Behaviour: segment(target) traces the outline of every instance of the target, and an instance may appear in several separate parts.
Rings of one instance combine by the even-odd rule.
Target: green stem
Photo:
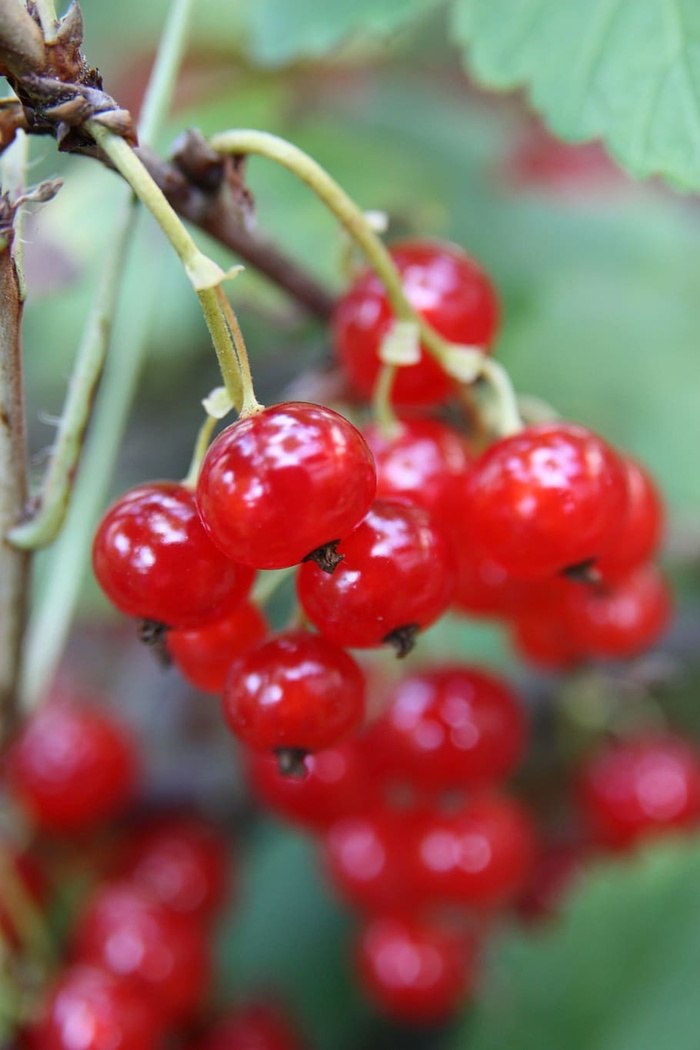
[[[47,928],[41,911],[28,891],[12,860],[4,850],[0,849],[0,901],[3,913],[9,920],[29,958],[39,961],[46,972],[50,971],[55,961],[56,955],[55,948]]]
[[[167,115],[183,56],[188,42],[188,32],[195,0],[174,0],[170,10],[147,86],[138,120],[138,137],[141,145],[152,145]]]
[[[94,119],[86,123],[85,128],[111,161],[158,223],[180,258],[198,295],[217,355],[224,383],[234,403],[240,408],[240,381],[235,347],[225,318],[216,316],[221,313],[220,298],[214,293],[226,275],[214,261],[202,253],[154,180],[131,147],[120,137]]]
[[[258,577],[251,595],[251,601],[256,605],[261,606],[265,605],[276,592],[297,570],[297,565],[279,570],[274,570],[259,573]]]
[[[97,291],[78,351],[49,465],[42,482],[38,511],[31,519],[12,530],[8,537],[15,546],[24,549],[44,547],[52,543],[63,525],[70,496],[72,482],[81,451],[98,381],[101,376],[110,339],[119,288],[133,234],[136,210],[131,192],[123,204],[111,238]]]
[[[382,363],[374,386],[373,397],[373,403],[374,415],[383,436],[388,439],[397,434],[401,430],[401,425],[391,403],[391,393],[396,376],[397,366],[392,364]]]
[[[46,44],[52,44],[56,41],[59,22],[53,0],[34,0],[35,7],[37,12]]]
[[[218,421],[216,417],[207,415],[199,430],[192,457],[188,471],[186,476],[183,480],[183,485],[191,489],[195,488],[201,465],[209,445],[213,431]]]

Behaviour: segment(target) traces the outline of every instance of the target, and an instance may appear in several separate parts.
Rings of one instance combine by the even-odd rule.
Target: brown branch
[[[29,555],[11,546],[5,538],[9,530],[21,521],[25,511],[27,498],[27,467],[21,355],[21,323],[23,307],[22,289],[12,252],[13,224],[16,207],[6,194],[0,197],[0,332],[0,626],[0,744],[5,743],[15,727],[17,716],[17,682],[19,671],[21,646],[26,622],[29,581]]]

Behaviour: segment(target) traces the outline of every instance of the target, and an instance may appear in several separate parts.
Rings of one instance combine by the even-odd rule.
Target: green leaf
[[[252,57],[263,64],[278,65],[303,57],[323,55],[355,33],[360,38],[384,36],[404,26],[424,12],[436,6],[441,0],[354,0],[353,4],[344,0],[327,0],[323,3],[312,0],[258,0],[250,6],[249,44]]]
[[[700,1025],[700,998],[697,993],[697,976],[700,971],[700,849],[695,841],[660,845],[634,859],[605,865],[594,871],[583,883],[559,923],[542,933],[513,935],[500,946],[486,990],[454,1039],[451,1050],[646,1050],[667,1046],[677,1050],[697,1050]]]
[[[639,178],[658,173],[687,188],[700,188],[700,6],[692,0],[457,0],[452,24],[455,36],[464,48],[467,67],[480,82],[493,88],[527,87],[534,105],[560,137],[576,141],[602,137],[620,163]]]

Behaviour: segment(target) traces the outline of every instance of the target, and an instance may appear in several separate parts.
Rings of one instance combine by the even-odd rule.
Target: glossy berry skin
[[[243,564],[269,570],[298,564],[315,549],[346,536],[364,516],[376,493],[376,472],[370,451],[360,432],[342,416],[322,406],[299,402],[276,405],[232,424],[212,443],[202,464],[197,487],[197,501],[202,521],[213,542],[230,558]]]
[[[525,716],[519,700],[508,684],[494,676],[469,666],[458,664],[415,672],[400,679],[389,690],[385,714],[369,729],[367,754],[385,775],[409,781],[413,787],[432,792],[480,786],[503,779],[516,769],[524,751],[526,738]]]
[[[360,668],[348,653],[324,637],[304,630],[283,632],[250,650],[233,665],[222,697],[224,714],[230,728],[248,746],[261,751],[292,749],[313,752],[334,746],[360,724],[364,716],[365,700],[365,680]]]
[[[254,578],[252,569],[228,560],[208,537],[200,521],[193,492],[178,483],[158,482],[139,486],[126,493],[110,507],[99,526],[93,545],[93,569],[100,587],[115,606],[127,615],[177,627],[197,626],[228,610],[247,596]]]
[[[273,757],[254,752],[249,753],[247,768],[249,782],[255,799],[274,814],[290,822],[315,830],[324,829],[338,819],[367,810],[377,803],[378,788],[368,770],[355,740],[351,738],[335,746],[308,756],[303,760],[307,775],[302,778],[285,776],[279,771],[278,764]]]
[[[45,704],[33,714],[10,749],[6,767],[6,781],[11,792],[28,812],[32,820],[43,830],[59,834],[69,834],[88,830],[114,815],[128,801],[136,786],[138,765],[135,746],[125,727],[110,715],[92,706],[59,700]]]
[[[581,810],[592,833],[597,840],[610,847],[624,849],[632,846],[643,839],[696,827],[700,821],[700,758],[694,748],[678,737],[651,735],[637,738],[604,747],[589,759],[578,780],[578,799]]]
[[[432,812],[416,823],[414,845],[419,884],[424,894],[438,902],[447,902],[481,908],[500,907],[514,899],[526,884],[533,865],[536,851],[534,829],[528,814],[517,802],[504,796],[490,795],[470,799],[453,813]]]
[[[73,965],[65,969],[50,990],[39,1020],[30,1033],[29,1046],[32,1050],[154,1050],[159,1043],[162,1027],[159,1016],[137,986],[98,967]]]
[[[570,643],[577,650],[590,656],[624,659],[637,655],[657,642],[669,624],[672,610],[672,601],[670,589],[662,573],[653,565],[646,565],[608,587],[570,587],[561,611]]]
[[[430,419],[408,419],[398,422],[398,432],[386,435],[378,424],[371,424],[362,430],[375,459],[378,480],[377,499],[403,498],[427,510],[441,526],[447,528],[453,525],[457,506],[461,504],[466,476],[475,461],[475,457],[464,437],[454,429],[439,421]]]
[[[207,988],[210,974],[210,964],[205,927],[198,921],[175,912],[138,887],[126,881],[114,881],[99,888],[81,916],[75,933],[74,956],[78,961],[101,967],[118,977],[127,978],[136,982],[142,995],[166,1022],[183,1021],[199,1007]]]
[[[323,840],[323,862],[331,885],[344,901],[368,913],[412,914],[424,899],[411,864],[410,844],[415,818],[414,811],[401,811],[382,806],[335,822],[329,829]]]
[[[313,562],[301,566],[297,579],[297,591],[305,615],[325,636],[340,645],[362,648],[381,646],[396,629],[412,623],[421,629],[432,624],[447,610],[453,596],[454,582],[451,567],[452,549],[444,534],[422,508],[386,500],[377,500],[359,527],[337,547],[344,558],[331,575],[324,573]]]
[[[191,1050],[302,1050],[303,1044],[283,1013],[266,1002],[243,1007],[220,1019],[210,1032]]]
[[[248,649],[261,642],[269,632],[268,624],[259,609],[252,602],[245,601],[228,616],[198,628],[170,630],[167,635],[167,648],[184,677],[193,685],[206,692],[219,693],[223,690],[231,664]]]
[[[473,259],[453,244],[415,240],[396,244],[389,251],[402,279],[403,288],[410,303],[439,333],[452,342],[487,350],[494,338],[498,322],[498,307],[495,291],[489,279]],[[395,319],[383,284],[373,271],[363,271],[338,303],[331,321],[335,349],[342,367],[354,387],[365,399],[371,396],[380,366],[379,350]],[[456,389],[456,382],[447,374],[423,347],[418,364],[399,368],[392,391],[392,398],[397,404],[432,405],[444,400]]]
[[[625,474],[618,457],[602,439],[579,425],[567,423],[548,423],[527,428],[492,445],[479,460],[469,479],[468,530],[476,545],[514,577],[529,579],[543,578],[597,559],[613,539],[625,512],[627,497]]]
[[[623,465],[626,473],[627,503],[625,514],[613,539],[597,562],[597,569],[606,581],[621,578],[651,559],[656,554],[664,529],[664,508],[661,496],[652,478],[642,465],[629,458],[624,458]]]
[[[471,940],[447,928],[406,918],[378,917],[368,924],[360,938],[357,956],[359,976],[365,992],[380,1010],[396,1020],[409,1024],[435,1024],[448,1019],[461,1005],[471,991],[474,982],[475,946]]]
[[[157,818],[130,832],[119,866],[120,876],[147,893],[167,908],[187,917],[205,920],[212,919],[225,898],[229,877],[229,858],[225,840],[204,820],[191,816],[171,816]]]

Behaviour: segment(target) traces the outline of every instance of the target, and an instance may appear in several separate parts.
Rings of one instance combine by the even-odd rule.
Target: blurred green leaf
[[[277,65],[302,57],[323,55],[354,33],[362,37],[380,35],[384,36],[403,26],[424,12],[433,8],[443,0],[355,0],[354,4],[343,0],[327,0],[322,4],[309,0],[257,0],[249,9],[250,53],[254,59],[264,64]]]
[[[621,163],[639,178],[659,173],[688,188],[700,188],[700,7],[691,0],[528,0],[456,0],[453,29],[464,50],[468,70],[483,84],[493,88],[527,87],[536,109],[542,113],[557,135],[576,142],[601,136]]]
[[[662,1045],[678,1050],[697,1050],[700,1025],[700,998],[696,992],[700,963],[700,847],[693,841],[655,846],[638,857],[599,867],[585,879],[556,925],[537,933],[513,935],[503,941],[495,953],[486,988],[452,1044],[450,1050],[658,1050]]]

